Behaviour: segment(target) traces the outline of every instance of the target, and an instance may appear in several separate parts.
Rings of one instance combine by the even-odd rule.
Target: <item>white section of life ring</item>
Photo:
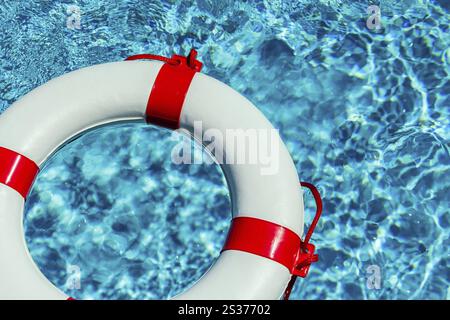
[[[60,146],[85,130],[105,124],[119,121],[144,120],[148,96],[162,64],[154,61],[126,61],[99,65],[72,72],[53,80],[34,90],[15,103],[0,116],[0,146],[13,150],[29,158],[40,165]],[[228,182],[233,202],[233,216],[248,216],[266,220],[291,229],[301,236],[303,229],[303,202],[296,170],[284,143],[279,139],[279,172],[274,175],[261,175],[260,165],[232,164],[222,164]],[[288,269],[275,261],[245,252],[230,250],[222,253],[214,265],[194,286],[175,299],[277,299],[281,297],[291,276]],[[33,263],[26,246],[22,227],[24,200],[17,192],[0,183],[0,299],[68,299],[65,295],[48,281]],[[228,86],[208,76],[198,73],[194,77],[184,103],[179,125],[193,134],[194,121],[202,121],[204,131],[212,127],[225,133],[225,129],[272,129],[271,125],[261,113],[250,102]],[[231,144],[225,139],[224,144],[226,153]]]

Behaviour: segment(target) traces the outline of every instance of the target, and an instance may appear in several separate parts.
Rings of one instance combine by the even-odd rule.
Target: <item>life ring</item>
[[[223,83],[199,72],[203,66],[196,58],[196,53],[193,49],[188,57],[175,55],[171,58],[148,55],[133,56],[125,61],[97,65],[72,72],[52,80],[30,92],[16,102],[0,116],[0,299],[71,299],[46,279],[33,262],[25,244],[22,224],[25,199],[41,166],[55,150],[74,137],[89,129],[118,121],[144,121],[171,129],[181,128],[194,135],[194,121],[201,120],[203,131],[213,128],[223,133],[228,129],[274,129],[267,119],[244,97]],[[296,276],[305,276],[312,261],[317,260],[313,245],[301,241],[304,214],[302,193],[298,189],[299,181],[293,161],[281,139],[277,136],[279,144],[278,157],[279,164],[277,174],[261,175],[261,164],[222,164],[232,197],[233,219],[227,240],[219,259],[196,284],[175,299],[279,299]],[[231,153],[231,145],[224,134],[223,153]]]

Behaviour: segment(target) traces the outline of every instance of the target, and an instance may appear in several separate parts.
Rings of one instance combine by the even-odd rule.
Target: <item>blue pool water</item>
[[[314,182],[324,197],[324,214],[313,237],[321,260],[311,268],[308,278],[299,280],[292,295],[293,299],[450,299],[449,133],[450,89],[449,67],[450,63],[449,1],[390,1],[310,0],[294,1],[268,0],[124,1],[84,0],[42,1],[3,1],[0,6],[0,113],[30,90],[61,74],[94,64],[120,60],[135,53],[186,54],[192,46],[197,48],[206,73],[228,84],[251,100],[279,130],[292,155],[302,180]],[[27,242],[32,255],[42,271],[54,284],[77,299],[162,299],[175,295],[191,285],[205,272],[218,256],[228,228],[231,210],[228,190],[219,167],[208,165],[175,165],[170,162],[171,142],[169,131],[142,125],[119,125],[90,132],[68,145],[48,161],[39,175],[26,206],[25,228]],[[366,25],[368,5],[378,5],[381,10],[380,30],[369,30]],[[312,218],[314,207],[311,195],[306,193],[307,221]],[[367,281],[378,275],[380,287],[369,286]],[[79,270],[81,277],[79,289],[73,281]]]

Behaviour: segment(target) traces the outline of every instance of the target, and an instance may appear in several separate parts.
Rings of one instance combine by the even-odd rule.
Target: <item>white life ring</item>
[[[194,121],[202,120],[203,131],[213,128],[225,133],[226,129],[260,129],[269,130],[273,127],[257,108],[240,94],[221,82],[200,73],[201,63],[195,60],[196,53],[192,51],[188,57],[174,56],[170,59],[158,58],[166,63],[137,59],[154,57],[141,56],[125,61],[97,65],[72,72],[52,80],[30,92],[16,102],[0,116],[0,299],[71,299],[46,279],[33,262],[27,249],[23,233],[23,213],[25,199],[39,168],[53,152],[72,138],[91,128],[119,121],[148,121],[171,128],[181,127],[193,135]],[[277,299],[281,297],[298,265],[299,248],[303,231],[303,199],[295,166],[284,144],[279,140],[279,171],[274,175],[261,175],[261,164],[223,164],[222,168],[227,179],[232,197],[234,237],[230,230],[229,240],[217,261],[195,285],[175,298],[180,299]],[[251,237],[239,234],[257,226],[258,230]],[[260,245],[269,253],[253,252],[251,247]],[[225,137],[223,153],[232,152]],[[240,247],[242,241],[250,242],[248,247]],[[269,232],[275,232],[272,237],[266,238]],[[177,106],[164,106],[173,103]]]

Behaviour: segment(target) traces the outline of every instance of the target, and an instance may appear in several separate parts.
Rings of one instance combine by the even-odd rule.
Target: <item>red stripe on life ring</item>
[[[182,65],[175,66],[168,64],[164,64],[159,72],[152,89],[148,102],[146,112],[148,122],[171,129],[179,129],[179,120],[183,104],[191,82],[196,72],[190,68],[181,66]]]
[[[0,183],[6,185],[20,193],[24,199],[27,195],[39,170],[38,165],[30,159],[16,152],[6,148],[0,147]]]
[[[271,222],[251,217],[237,217],[233,219],[228,236],[222,251],[231,250],[243,251],[264,257],[275,261],[285,266],[292,273],[297,265],[297,261],[301,244],[301,239],[297,234],[289,229]]]
[[[129,57],[127,60],[135,60],[144,59],[159,60],[165,62],[157,75],[148,100],[146,111],[147,122],[153,124],[171,129],[178,129],[180,116],[184,101],[195,73],[201,71],[202,65],[200,61],[196,60],[197,54],[196,50],[192,49],[187,57],[178,55],[174,55],[170,58],[160,56],[151,54],[142,54]]]

